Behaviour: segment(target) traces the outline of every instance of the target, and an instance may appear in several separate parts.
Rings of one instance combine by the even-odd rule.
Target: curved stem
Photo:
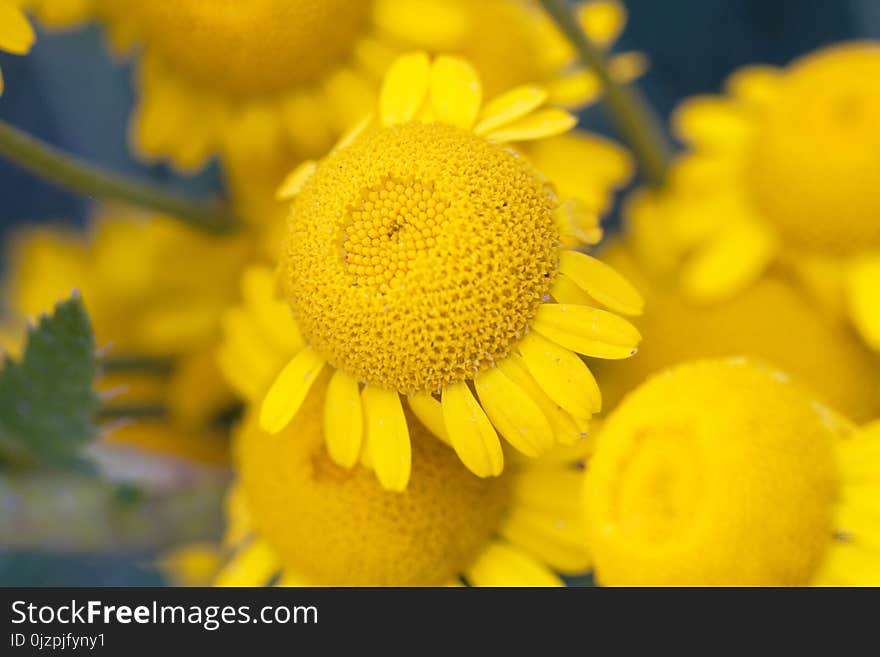
[[[87,196],[107,201],[121,202],[167,214],[201,229],[217,232],[225,231],[235,227],[237,221],[220,202],[195,200],[153,184],[135,180],[106,171],[63,152],[0,120],[0,154],[27,170],[58,185]]]
[[[581,28],[566,0],[541,0],[541,4],[575,48],[583,64],[596,73],[604,88],[604,101],[611,110],[611,116],[623,136],[637,157],[646,178],[655,185],[663,184],[666,176],[671,149],[661,128],[662,123],[645,99],[635,90],[619,84],[612,76],[603,53],[592,44]]]

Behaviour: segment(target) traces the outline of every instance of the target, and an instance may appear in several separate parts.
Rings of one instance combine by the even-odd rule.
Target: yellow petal
[[[280,201],[291,199],[300,193],[304,185],[314,174],[317,168],[317,164],[313,161],[309,160],[296,167],[284,180],[276,191],[276,199]]]
[[[615,359],[627,358],[635,354],[641,336],[635,327],[623,318],[603,310],[584,306],[571,306],[563,304],[544,304],[538,309],[533,324],[534,330],[552,341],[577,353],[598,358]]]
[[[777,67],[762,65],[754,65],[740,68],[729,77],[725,84],[727,91],[732,95],[753,106],[759,107],[764,106],[773,100],[778,94],[781,88],[781,82],[784,72]]]
[[[4,81],[2,73],[2,70],[0,70],[0,95],[2,95],[4,88]]]
[[[223,546],[228,547],[234,547],[244,542],[254,529],[249,506],[242,487],[240,483],[232,483],[224,501],[224,508],[226,523],[226,529],[223,539]]]
[[[562,242],[572,248],[576,248],[586,244],[590,245],[599,243],[603,236],[603,230],[600,223],[600,218],[598,210],[580,199],[571,198],[565,201],[557,207],[554,213],[554,220],[563,238]]]
[[[479,111],[482,98],[481,84],[478,74],[466,60],[455,56],[441,55],[435,59],[431,72],[430,91],[431,105],[437,121],[467,130],[471,130]]]
[[[512,544],[538,558],[542,562],[558,572],[571,575],[584,573],[589,570],[591,562],[585,539],[586,531],[581,522],[579,512],[569,515],[549,514],[516,507],[509,514],[500,529],[500,534]],[[579,489],[568,491],[578,497]]]
[[[248,399],[255,399],[266,391],[267,387],[283,365],[285,359],[282,354],[279,363],[279,356],[270,344],[267,344],[251,316],[239,308],[231,308],[222,315],[223,340],[217,352],[218,364],[226,380]]]
[[[370,461],[380,483],[384,488],[396,492],[402,492],[408,486],[411,470],[411,446],[408,427],[399,396],[396,391],[368,386],[362,391],[362,397],[370,454]]]
[[[537,403],[552,426],[556,442],[563,445],[571,445],[579,442],[585,438],[588,427],[588,421],[570,414],[552,400],[530,374],[519,354],[512,354],[497,365],[508,377],[529,394],[532,399]],[[557,447],[542,458],[546,458],[556,451]]]
[[[305,577],[298,573],[287,570],[286,569],[282,574],[275,586],[289,588],[303,588],[315,585]]]
[[[268,433],[275,434],[282,430],[295,416],[310,389],[325,365],[325,360],[310,348],[304,349],[289,362],[277,377],[264,398],[260,412],[259,424],[262,429]]]
[[[246,587],[265,586],[279,570],[280,564],[276,556],[268,544],[263,541],[256,541],[236,554],[217,576],[213,586],[222,587]]]
[[[672,125],[677,136],[687,144],[698,145],[704,149],[710,149],[731,146],[735,147],[748,141],[748,136],[752,128],[749,118],[736,104],[725,98],[710,96],[699,96],[687,100],[678,107],[672,117]]]
[[[682,267],[680,281],[682,288],[689,297],[700,302],[710,302],[725,299],[746,288],[762,274],[775,256],[777,251],[777,241],[774,233],[761,222],[743,220],[730,225],[701,248]]]
[[[357,139],[373,122],[375,118],[374,114],[369,114],[362,119],[343,135],[333,148],[334,152],[345,148]]]
[[[342,370],[336,370],[331,378],[327,389],[324,410],[324,429],[327,448],[331,459],[342,467],[351,468],[358,462],[363,438],[363,413],[358,382]]]
[[[409,122],[414,118],[424,103],[428,92],[430,73],[430,59],[423,51],[400,56],[392,65],[385,77],[382,85],[379,102],[380,115],[383,125],[388,126]]]
[[[542,139],[565,133],[572,129],[577,123],[577,117],[567,111],[556,108],[549,108],[535,112],[487,133],[486,137],[491,140],[497,142],[525,141]]]
[[[642,297],[633,285],[612,267],[591,256],[574,251],[563,251],[559,257],[559,270],[573,281],[594,299],[611,310],[628,315],[640,315],[644,304]]]
[[[483,135],[515,121],[529,114],[538,108],[547,100],[548,92],[543,87],[524,85],[513,89],[500,95],[485,105],[480,115],[480,120],[474,130],[476,134]]]
[[[553,401],[575,417],[588,418],[593,414],[601,411],[601,394],[598,384],[587,366],[575,353],[548,340],[535,333],[531,333],[520,341],[518,348],[531,375]]]
[[[265,266],[251,266],[246,269],[242,277],[242,297],[253,320],[260,332],[273,347],[286,355],[296,353],[306,346],[305,342],[288,305],[276,297],[277,282],[274,273]]]
[[[539,456],[551,448],[555,442],[553,429],[537,404],[525,391],[511,380],[496,366],[479,374],[474,381],[476,391],[485,412],[500,434],[519,451],[532,458]]]
[[[467,3],[452,3],[447,0],[373,0],[373,22],[385,33],[391,35],[403,42],[418,43],[435,52],[461,48],[461,41],[468,33],[469,24]]]
[[[517,473],[514,482],[513,495],[516,506],[535,512],[564,517],[578,517],[582,510],[581,494],[584,476],[584,472],[561,464],[553,468],[529,468]],[[572,465],[573,461],[566,465]]]
[[[590,40],[596,45],[603,49],[609,48],[619,37],[627,21],[627,12],[625,7],[622,3],[615,0],[595,0],[581,3],[576,10],[576,15],[581,27]]]
[[[848,303],[853,322],[867,343],[875,350],[880,350],[880,254],[869,257],[859,258],[853,262],[848,271],[847,290]]]
[[[820,580],[829,580],[822,583],[832,583],[845,586],[880,586],[880,561],[874,551],[850,544],[842,543],[836,543],[828,549],[816,577]]]
[[[608,62],[609,73],[616,82],[624,84],[630,83],[640,77],[647,71],[649,64],[647,57],[643,54],[639,52],[627,52],[612,56]]]
[[[23,55],[29,52],[35,40],[35,34],[30,24],[22,11],[4,0],[0,4],[0,50],[6,51],[15,54]]]
[[[564,586],[563,582],[547,567],[518,549],[505,543],[495,542],[487,546],[466,573],[468,581],[475,586],[514,586],[523,587],[527,586],[544,587]]]
[[[426,393],[416,393],[408,396],[408,402],[411,409],[418,420],[434,435],[444,443],[451,445],[445,426],[443,417],[442,404],[430,394]]]
[[[568,108],[584,108],[596,102],[601,97],[603,89],[601,81],[592,70],[581,69],[560,76],[547,83],[547,89],[549,93],[548,101],[553,104]]]
[[[551,296],[557,303],[575,305],[590,305],[595,301],[570,279],[561,272],[555,278],[550,290]]]
[[[498,476],[502,472],[504,460],[500,441],[490,421],[466,384],[461,382],[448,385],[443,391],[441,403],[446,430],[453,447],[465,466],[480,477]]]

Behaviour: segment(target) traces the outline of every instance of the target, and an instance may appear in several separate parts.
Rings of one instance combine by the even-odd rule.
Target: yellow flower
[[[19,55],[28,54],[35,40],[35,34],[30,24],[19,8],[8,0],[0,0],[0,50]],[[2,94],[4,87],[2,72],[0,70],[0,94]]]
[[[554,572],[581,573],[589,568],[579,501],[581,474],[572,464],[584,457],[590,443],[583,440],[576,448],[560,449],[534,461],[520,460],[499,478],[479,479],[466,470],[452,451],[410,416],[414,457],[411,485],[402,494],[383,490],[366,467],[341,468],[328,456],[323,434],[326,385],[314,386],[295,419],[279,436],[271,437],[261,430],[254,415],[246,418],[234,444],[239,480],[229,498],[227,545],[235,552],[215,581],[222,586],[294,585],[375,585],[392,586],[457,584],[461,577],[474,586],[525,585],[553,586],[563,583]]]
[[[768,272],[752,285],[729,298],[711,303],[695,303],[674,286],[664,283],[663,276],[639,251],[638,244],[651,236],[630,226],[626,242],[618,241],[602,248],[600,257],[634,282],[646,298],[645,313],[634,322],[645,337],[635,358],[608,366],[603,362],[597,363],[594,372],[601,382],[605,408],[613,409],[624,395],[656,372],[689,360],[746,355],[769,363],[809,386],[820,400],[846,416],[860,422],[880,417],[880,362],[845,322],[824,312],[799,286],[778,272]],[[653,241],[646,250],[655,258],[663,252]],[[656,224],[663,225],[658,218],[652,217]]]
[[[382,89],[377,120],[364,122],[321,162],[305,162],[290,175],[279,193],[293,199],[286,246],[279,269],[283,301],[276,300],[271,275],[254,273],[245,281],[247,305],[227,318],[227,345],[220,358],[231,383],[259,400],[264,376],[254,377],[256,366],[274,375],[277,361],[288,359],[261,402],[260,425],[272,434],[285,428],[324,368],[332,369],[326,412],[330,456],[340,465],[353,466],[366,443],[379,480],[387,489],[404,490],[410,475],[410,443],[400,395],[406,396],[414,412],[455,448],[465,465],[481,477],[500,475],[504,458],[497,432],[522,453],[537,457],[555,444],[576,442],[601,403],[598,385],[579,355],[616,359],[632,356],[640,337],[631,324],[614,313],[639,314],[642,298],[624,278],[596,259],[565,247],[599,238],[598,219],[587,200],[559,198],[551,184],[511,143],[544,139],[568,131],[576,121],[567,111],[543,106],[547,96],[541,87],[518,87],[483,106],[478,76],[463,59],[442,55],[432,62],[423,52],[401,57],[391,68]]]
[[[106,209],[93,220],[86,234],[70,228],[48,226],[21,228],[7,240],[7,272],[2,286],[6,324],[20,336],[26,320],[50,309],[55,302],[77,288],[84,298],[103,357],[112,361],[151,360],[171,366],[125,373],[112,368],[103,374],[99,385],[111,406],[161,404],[171,411],[178,435],[194,435],[212,416],[235,402],[218,372],[214,352],[222,313],[234,300],[240,272],[252,251],[246,236],[213,237],[187,227],[174,219]],[[140,443],[154,443],[153,426],[118,429],[119,440],[138,434]]]
[[[600,435],[585,480],[586,524],[598,582],[608,585],[875,585],[880,584],[880,534],[876,521],[880,496],[880,425],[859,430],[815,401],[780,373],[740,360],[696,362],[659,374],[629,396],[609,418]]]
[[[856,42],[820,50],[781,70],[768,67],[748,67],[730,77],[726,96],[695,98],[682,105],[675,118],[676,130],[691,149],[674,171],[669,212],[669,231],[678,237],[676,248],[685,260],[681,278],[683,289],[694,298],[710,300],[725,297],[750,284],[773,262],[781,262],[792,268],[823,298],[831,298],[833,306],[847,312],[870,345],[880,349],[880,189],[875,183],[880,177],[880,129],[875,119],[880,109],[880,43]]]
[[[140,98],[132,133],[138,152],[147,159],[168,159],[184,172],[198,169],[217,153],[232,161],[232,176],[244,189],[267,174],[277,176],[303,158],[321,156],[375,101],[381,77],[398,53],[414,48],[464,53],[473,58],[492,94],[522,83],[544,83],[557,103],[583,104],[597,99],[601,87],[595,75],[573,67],[574,52],[536,3],[514,0],[301,0],[154,0],[23,0],[54,25],[77,22],[90,14],[103,20],[118,47],[137,43],[141,53],[139,82]],[[625,9],[615,0],[585,3],[580,10],[583,24],[601,47],[608,48],[621,31],[626,20]],[[611,59],[614,73],[624,81],[640,74],[645,65],[640,55],[627,53]]]

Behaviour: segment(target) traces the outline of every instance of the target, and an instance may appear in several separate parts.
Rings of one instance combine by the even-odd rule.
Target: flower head
[[[786,585],[876,583],[879,562],[875,550],[879,537],[870,517],[876,512],[876,495],[870,495],[880,479],[877,429],[858,430],[819,404],[780,373],[742,361],[700,361],[659,374],[630,395],[607,420],[589,465],[585,489],[588,531],[598,580],[604,584],[668,585]]]
[[[479,479],[466,470],[452,451],[410,415],[414,461],[410,484],[404,493],[392,493],[379,486],[368,467],[341,468],[328,456],[323,435],[326,387],[318,386],[310,393],[293,422],[274,440],[259,428],[256,417],[247,417],[235,441],[239,479],[229,504],[232,557],[218,577],[219,585],[264,585],[274,581],[281,585],[441,585],[458,583],[462,577],[472,585],[560,585],[554,570],[570,573],[585,571],[589,563],[576,504],[580,473],[572,467],[577,452],[558,453],[544,458],[539,469],[531,469],[523,462],[497,478]]]
[[[281,290],[293,316],[280,322],[272,284],[262,283],[253,303],[252,322],[238,315],[222,359],[231,381],[248,379],[253,369],[246,354],[260,350],[253,338],[271,332],[253,327],[269,321],[288,330],[283,347],[294,356],[276,377],[261,403],[260,425],[272,434],[284,429],[325,367],[334,369],[326,402],[331,457],[351,467],[366,443],[380,481],[389,489],[404,490],[410,475],[410,444],[400,395],[406,395],[416,414],[449,440],[467,466],[481,477],[501,474],[504,458],[497,431],[519,451],[534,458],[558,442],[571,443],[583,436],[586,420],[600,408],[600,393],[590,371],[577,354],[617,360],[634,354],[639,332],[615,313],[638,314],[642,299],[625,279],[596,259],[565,247],[599,235],[597,214],[588,200],[559,198],[553,186],[513,143],[550,138],[570,130],[576,120],[564,110],[544,106],[547,91],[531,86],[516,88],[483,105],[479,76],[463,59],[417,53],[401,57],[391,68],[382,88],[377,118],[364,122],[321,162],[305,162],[288,177],[279,194],[293,199],[286,248],[280,267]]]
[[[683,258],[682,287],[693,299],[712,300],[731,295],[756,280],[771,263],[781,263],[802,278],[832,310],[844,309],[872,346],[880,346],[880,315],[878,311],[880,232],[875,219],[880,211],[880,194],[874,182],[880,175],[876,153],[880,145],[880,131],[873,119],[880,106],[876,80],[880,72],[880,43],[855,42],[822,49],[780,70],[767,67],[748,67],[731,76],[726,96],[695,98],[683,104],[675,117],[675,128],[691,150],[674,169],[672,189],[663,196],[673,245]]]
[[[233,185],[246,199],[246,206],[262,205],[249,188],[273,189],[282,174],[302,158],[321,155],[375,102],[381,77],[398,54],[412,48],[465,54],[475,63],[492,95],[522,83],[546,84],[554,102],[577,106],[597,100],[602,87],[594,74],[576,66],[572,48],[535,3],[504,0],[264,0],[133,0],[124,4],[108,0],[20,0],[54,28],[92,17],[102,20],[117,48],[140,51],[139,102],[132,131],[136,149],[147,159],[168,159],[183,171],[198,169],[216,154],[228,163]],[[601,47],[608,48],[621,32],[627,15],[618,0],[595,0],[578,8],[582,23]],[[626,81],[644,70],[644,58],[630,52],[611,58],[614,75]],[[259,182],[272,177],[268,187]]]
[[[212,431],[209,439],[201,440],[209,420],[235,403],[230,391],[218,373],[214,351],[221,315],[234,298],[239,273],[252,252],[248,239],[238,235],[230,237],[209,236],[168,217],[141,214],[106,208],[92,220],[87,231],[55,226],[21,228],[9,238],[3,289],[4,319],[18,334],[28,320],[39,315],[75,288],[81,293],[106,365],[99,382],[108,409],[164,406],[171,414],[161,422],[134,424],[116,429],[112,438],[162,449],[176,443],[182,453],[202,442],[196,451],[213,460],[223,444]]]
[[[696,303],[675,287],[664,283],[663,276],[637,245],[651,235],[630,227],[626,242],[609,243],[602,248],[601,257],[636,283],[646,298],[645,313],[634,322],[645,338],[635,358],[612,364],[598,361],[593,369],[601,382],[606,409],[612,410],[622,397],[655,373],[689,360],[747,355],[773,365],[809,387],[820,401],[860,423],[880,416],[880,361],[845,323],[830,315],[795,283],[778,272],[770,272],[732,297],[711,303]],[[652,240],[649,252],[656,256],[663,250]],[[661,217],[649,217],[662,227]]]

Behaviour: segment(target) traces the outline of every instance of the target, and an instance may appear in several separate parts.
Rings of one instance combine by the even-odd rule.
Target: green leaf
[[[78,294],[74,293],[70,299],[57,304],[51,316],[43,315],[36,326],[29,329],[22,359],[16,363],[6,355],[0,375],[0,461],[19,467],[67,465],[74,460],[80,448],[97,436],[96,414],[101,403],[94,390],[97,368],[94,350],[94,338],[87,314]]]

